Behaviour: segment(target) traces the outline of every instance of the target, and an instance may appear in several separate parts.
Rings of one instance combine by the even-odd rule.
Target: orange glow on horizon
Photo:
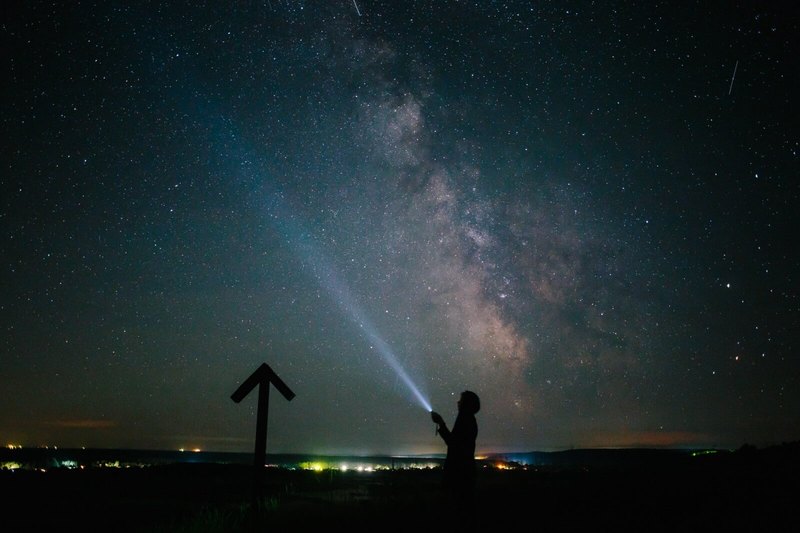
[[[630,447],[662,447],[695,446],[709,442],[711,437],[705,434],[686,431],[640,431],[636,432],[606,433],[596,433],[586,447],[619,447],[623,448]]]

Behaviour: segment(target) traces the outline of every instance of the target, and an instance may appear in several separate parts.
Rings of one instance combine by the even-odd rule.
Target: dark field
[[[501,471],[485,463],[479,472],[475,504],[468,509],[463,520],[439,490],[440,470],[390,470],[369,473],[267,469],[262,498],[252,505],[252,468],[240,465],[178,464],[140,468],[0,472],[0,490],[3,495],[1,531],[452,531],[798,531],[800,484],[797,445],[764,450],[742,450],[732,453],[687,458],[677,461],[596,466],[544,467]]]

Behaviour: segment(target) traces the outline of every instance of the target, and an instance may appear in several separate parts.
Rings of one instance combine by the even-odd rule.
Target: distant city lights
[[[691,457],[696,457],[704,455],[715,454],[717,453],[717,450],[701,450],[699,451],[695,451],[691,453]]]
[[[300,462],[265,464],[265,467],[292,470],[302,470],[319,473],[328,472],[337,472],[368,475],[373,473],[400,470],[434,470],[442,467],[442,459],[411,458],[400,456],[380,459],[374,461],[367,457],[349,460],[317,458]],[[164,459],[154,460],[148,457],[133,459],[119,459],[108,457],[91,459],[78,455],[70,457],[68,449],[54,457],[46,459],[47,465],[43,465],[43,460],[24,462],[12,454],[6,462],[0,462],[0,469],[7,471],[20,470],[35,470],[44,472],[53,469],[118,469],[141,468],[164,463]],[[479,468],[500,471],[529,470],[526,465],[494,456],[478,455],[476,459]],[[203,453],[202,448],[177,448],[177,452],[183,454]],[[8,450],[21,450],[23,446],[16,443],[9,443],[5,445]],[[41,450],[58,450],[58,446],[43,445],[35,447]],[[692,454],[713,453],[713,451],[699,451]],[[186,458],[194,463],[196,458]]]

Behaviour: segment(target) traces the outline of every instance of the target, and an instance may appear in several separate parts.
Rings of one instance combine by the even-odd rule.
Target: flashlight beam
[[[432,409],[430,404],[398,359],[395,353],[352,295],[347,285],[343,283],[328,261],[313,243],[305,231],[300,231],[293,212],[287,210],[278,196],[273,194],[270,207],[274,214],[272,220],[278,225],[281,232],[300,258],[306,260],[313,269],[318,283],[325,290],[341,311],[357,325],[380,358],[391,368],[411,393],[417,402],[429,413]]]

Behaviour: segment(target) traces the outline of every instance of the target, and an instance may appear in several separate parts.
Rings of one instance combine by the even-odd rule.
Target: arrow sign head
[[[290,402],[295,397],[295,393],[282,381],[266,363],[262,363],[237,389],[230,397],[234,402],[239,403],[258,385],[264,384],[267,387],[271,382],[281,394]]]
[[[285,384],[277,374],[276,375],[268,365],[267,368],[270,382],[274,385],[279,392],[284,396],[287,401],[291,401],[295,397],[295,393]]]
[[[254,388],[262,382],[268,379],[266,375],[269,369],[268,365],[262,363],[237,389],[231,396],[232,400],[237,403],[241,402],[250,392]]]

